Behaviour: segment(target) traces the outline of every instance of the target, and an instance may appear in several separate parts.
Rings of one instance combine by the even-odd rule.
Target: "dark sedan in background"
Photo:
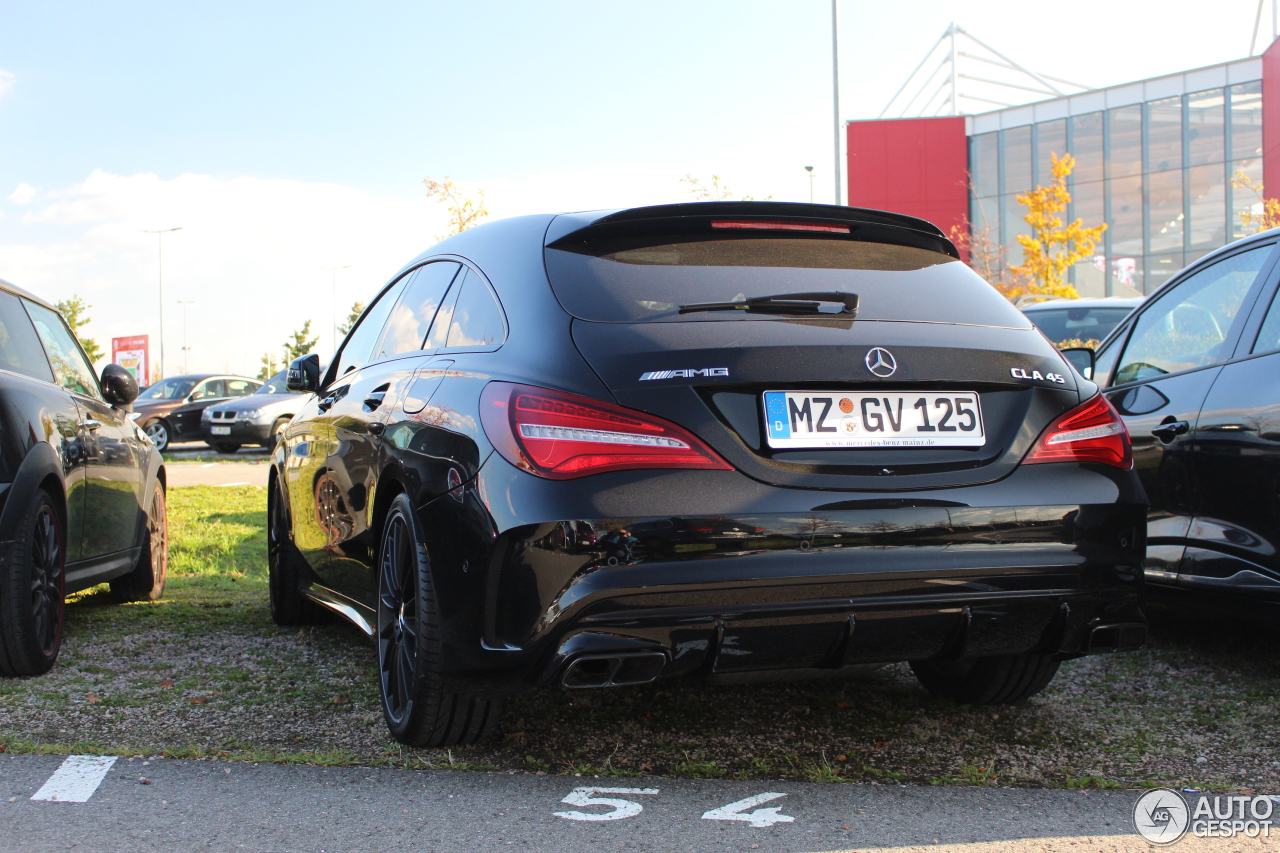
[[[119,365],[106,365],[99,380],[71,330],[51,304],[0,280],[0,676],[29,676],[45,672],[55,663],[64,633],[64,595],[108,581],[117,601],[155,600],[163,594],[167,573],[167,524],[164,469],[160,453],[128,416],[128,407],[138,393],[135,379]]]
[[[215,403],[252,394],[262,385],[262,381],[233,375],[195,374],[167,377],[152,385],[139,395],[134,407],[138,423],[159,449],[164,451],[171,442],[203,438],[201,416],[204,410]]]
[[[1173,590],[1217,593],[1280,601],[1280,301],[1277,297],[1280,231],[1273,230],[1241,240],[1206,256],[1158,289],[1100,345],[1096,355],[1087,350],[1065,350],[1085,374],[1100,384],[1125,421],[1132,436],[1135,464],[1151,502],[1146,577],[1153,585]]]
[[[608,687],[682,676],[737,680],[846,673],[907,660],[926,689],[962,702],[1015,702],[1041,690],[1067,658],[1139,647],[1147,634],[1142,599],[1146,500],[1133,470],[1125,427],[1093,383],[1079,378],[1023,315],[965,265],[941,231],[924,221],[890,213],[822,205],[720,202],[508,219],[470,229],[413,260],[374,299],[323,374],[314,355],[290,365],[289,387],[313,393],[284,433],[269,478],[269,564],[272,613],[284,625],[338,612],[376,640],[383,714],[393,736],[409,744],[472,742],[494,731],[502,695],[527,686]]]

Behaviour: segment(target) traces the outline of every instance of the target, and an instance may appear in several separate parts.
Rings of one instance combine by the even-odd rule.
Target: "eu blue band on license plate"
[[[767,443],[772,448],[979,447],[986,444],[979,395],[973,392],[956,391],[906,392],[876,390],[861,392],[814,392],[766,391],[763,396]]]

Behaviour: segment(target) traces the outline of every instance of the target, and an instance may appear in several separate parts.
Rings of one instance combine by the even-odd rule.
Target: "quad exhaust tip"
[[[667,658],[665,652],[656,651],[609,655],[586,655],[576,659],[567,666],[561,679],[562,686],[571,689],[597,688],[615,686],[637,685],[654,681],[665,666]]]
[[[1139,650],[1145,643],[1147,632],[1147,625],[1140,623],[1123,623],[1096,627],[1089,636],[1088,653],[1103,653]]]

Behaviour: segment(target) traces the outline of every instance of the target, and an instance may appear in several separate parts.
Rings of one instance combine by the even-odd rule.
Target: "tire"
[[[479,742],[495,735],[501,711],[501,699],[460,691],[449,684],[441,674],[442,631],[429,560],[418,523],[407,495],[399,494],[392,503],[382,530],[378,552],[377,652],[380,695],[385,720],[393,738],[408,745],[437,747]]]
[[[110,581],[111,596],[119,603],[159,600],[163,594],[167,578],[168,556],[168,535],[166,493],[160,482],[155,482],[147,512],[147,533],[136,567],[127,574]]]
[[[216,452],[224,454],[234,454],[243,446],[239,443],[217,442],[207,442]]]
[[[172,432],[168,422],[162,419],[156,419],[149,422],[143,427],[144,431],[159,451],[163,452],[168,446],[171,440]]]
[[[954,662],[912,661],[910,665],[918,680],[929,692],[964,704],[983,705],[1012,704],[1026,699],[1044,689],[1051,682],[1059,667],[1059,662],[1045,655],[1026,653],[1020,654],[966,659]]]
[[[273,423],[265,446],[268,450],[273,451],[279,443],[285,430],[291,421],[291,418],[284,417],[278,419]]]
[[[47,492],[40,490],[20,522],[13,542],[0,570],[0,676],[31,676],[45,673],[54,665],[60,649],[65,621],[65,523],[59,506]]]
[[[301,591],[305,577],[301,557],[292,540],[289,529],[289,517],[279,482],[271,484],[268,499],[268,566],[269,596],[272,617],[276,624],[283,626],[296,626],[324,621],[325,611]]]

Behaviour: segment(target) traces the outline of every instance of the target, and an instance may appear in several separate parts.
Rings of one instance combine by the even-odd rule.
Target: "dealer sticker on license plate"
[[[984,445],[985,439],[979,395],[972,392],[808,392],[768,391],[763,394],[768,446],[776,448],[952,447],[976,447]]]
[[[229,426],[212,426],[210,429],[212,435],[230,435],[231,429]]]

